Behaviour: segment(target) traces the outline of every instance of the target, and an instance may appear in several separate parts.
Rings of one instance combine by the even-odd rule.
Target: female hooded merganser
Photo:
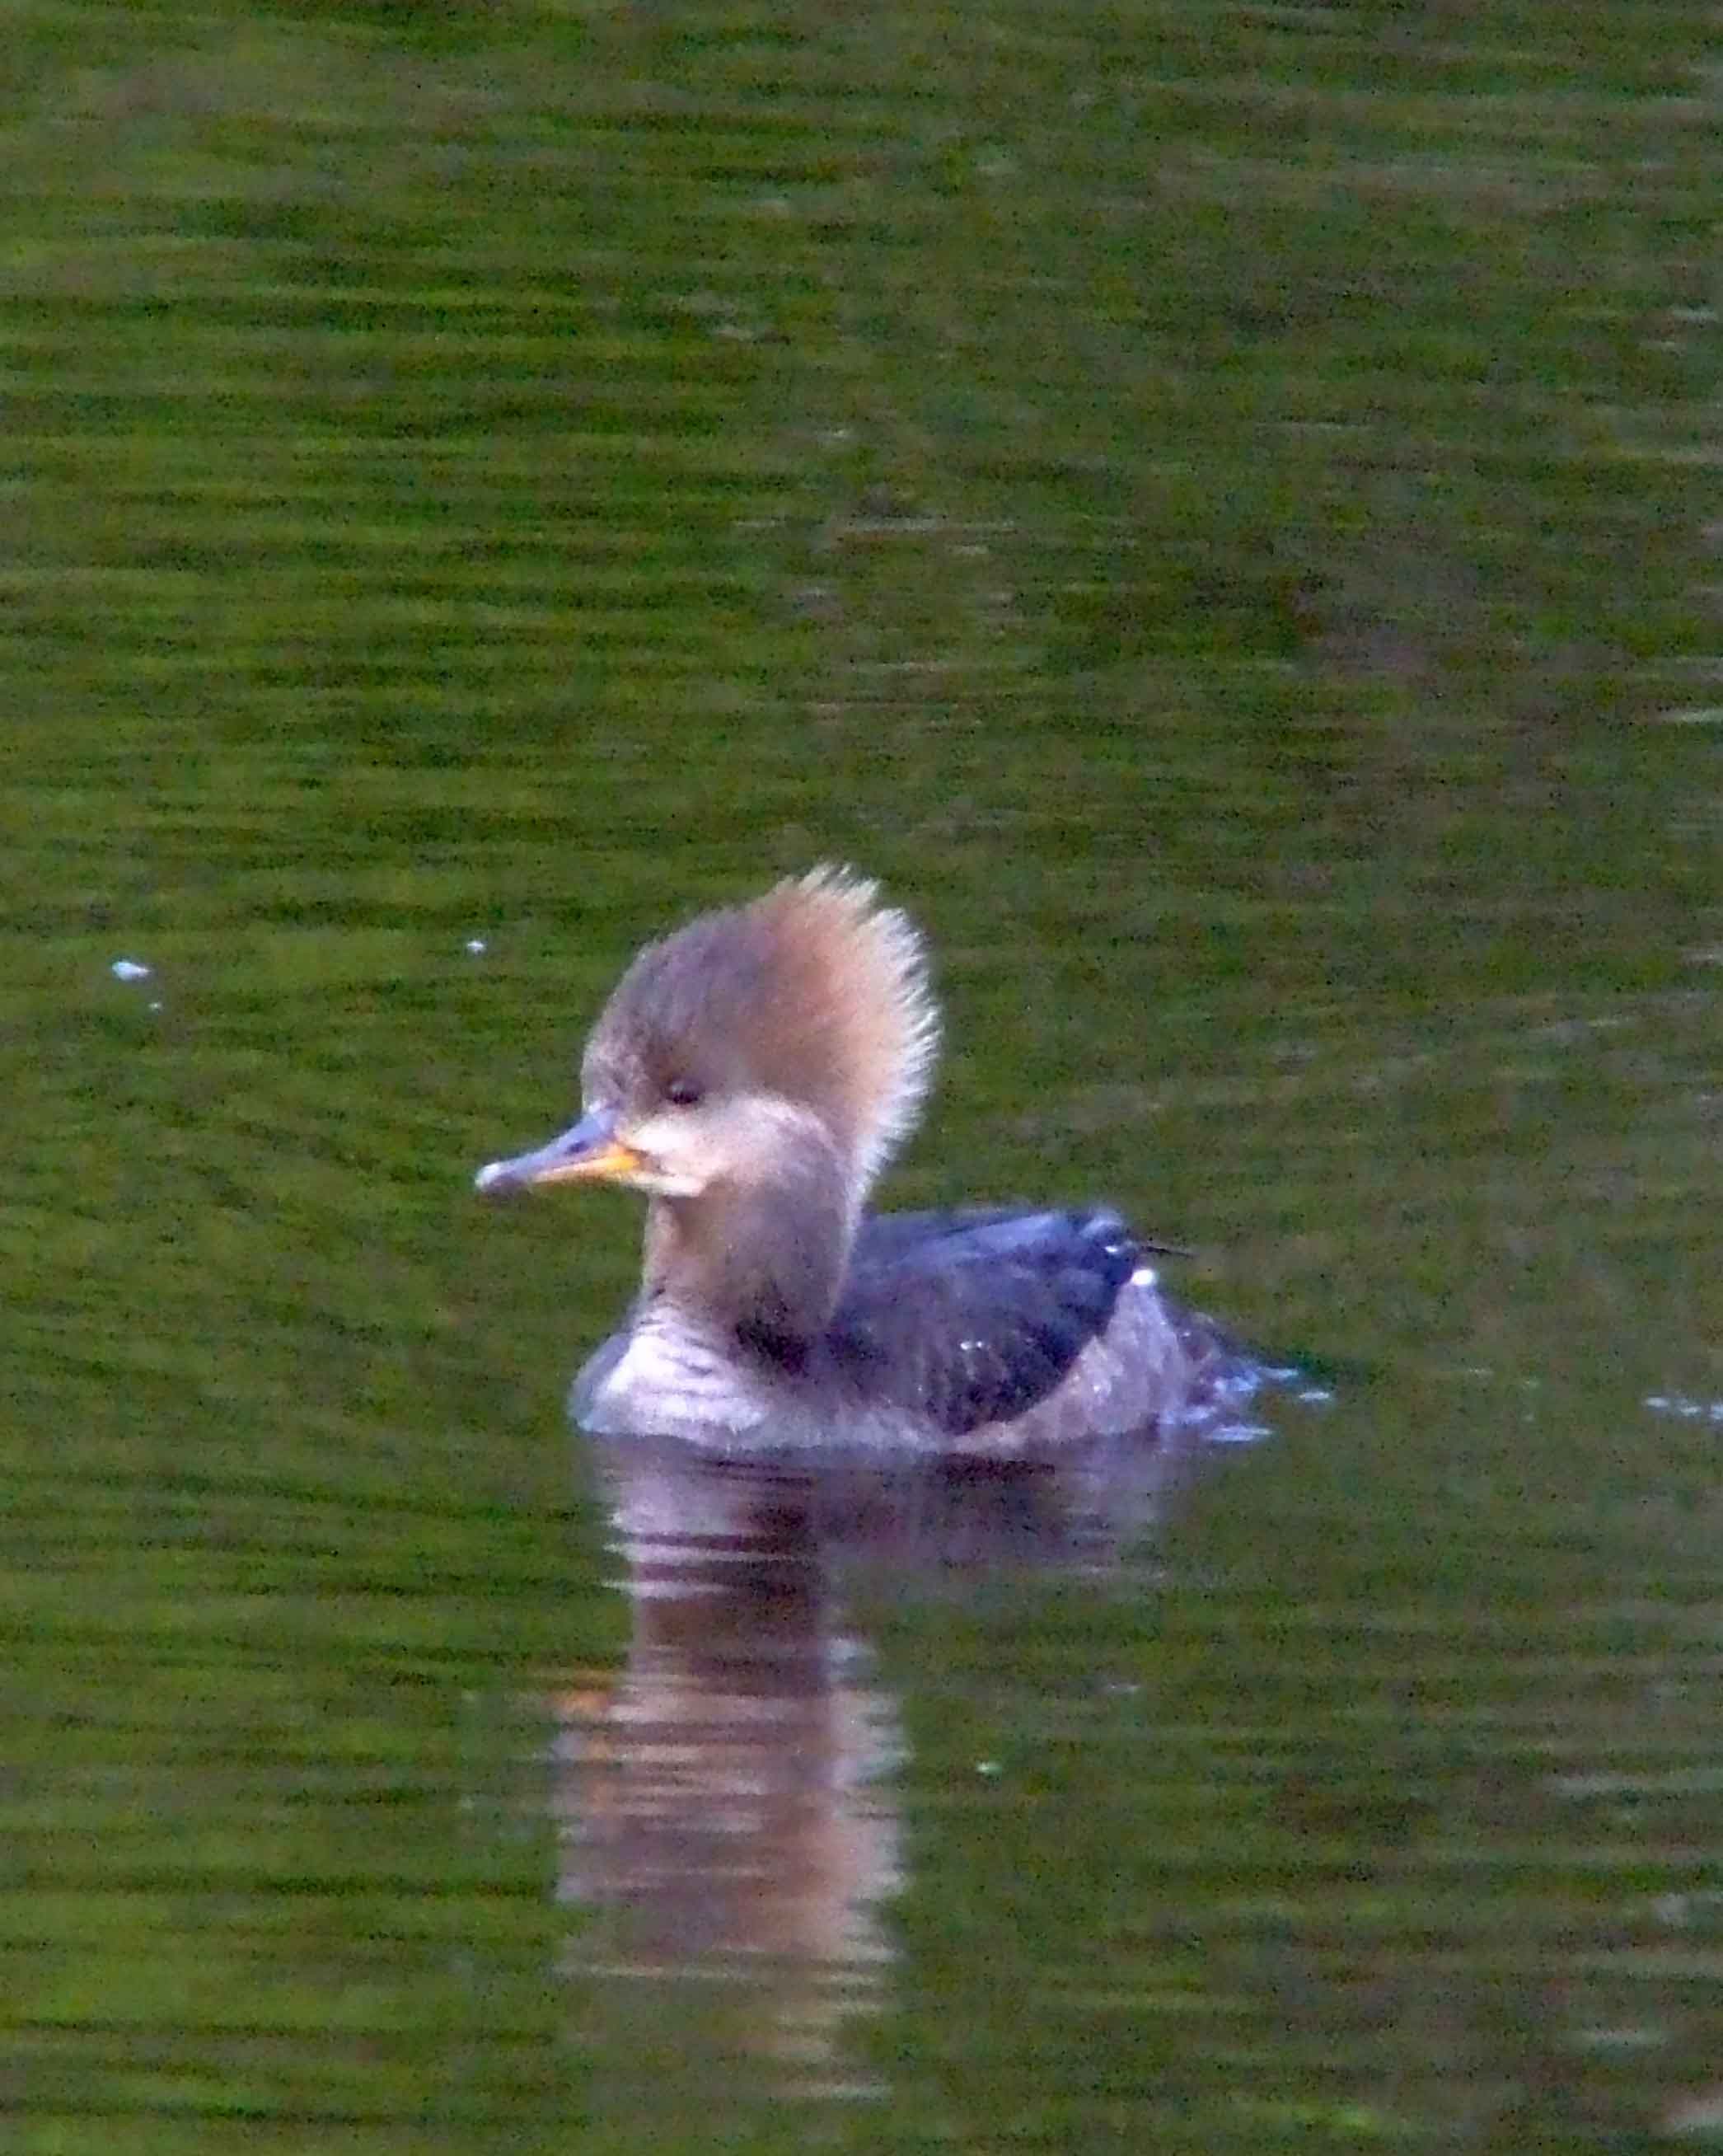
[[[1162,1296],[1142,1242],[1114,1211],[984,1209],[868,1215],[863,1205],[889,1156],[915,1126],[935,1063],[940,1024],[920,935],[905,913],[879,903],[876,886],[845,870],[824,867],[779,883],[750,904],[705,914],[638,954],[600,1017],[584,1052],[581,1120],[541,1148],[481,1168],[475,1186],[486,1194],[560,1181],[622,1183],[648,1194],[642,1287],[626,1325],[587,1362],[571,1394],[576,1419],[601,1435],[675,1437],[728,1450],[863,1446],[1013,1459],[1149,1429],[1197,1399],[1227,1352],[1213,1328]]]

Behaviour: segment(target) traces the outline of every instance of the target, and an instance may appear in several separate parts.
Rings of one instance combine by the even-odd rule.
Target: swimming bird
[[[869,1213],[866,1204],[885,1163],[916,1124],[935,1066],[941,1025],[921,937],[909,918],[854,870],[827,865],[777,883],[753,901],[705,913],[638,952],[593,1027],[582,1064],[582,1115],[547,1145],[479,1169],[475,1187],[487,1195],[563,1182],[621,1183],[647,1197],[642,1286],[623,1327],[590,1358],[570,1395],[576,1419],[603,1436],[659,1435],[728,1450],[862,1447],[1009,1460],[1064,1452],[1087,1441],[1151,1432],[1198,1396],[1227,1350],[1216,1329],[1164,1295],[1149,1258],[1168,1249],[1136,1236],[1108,1207]]]

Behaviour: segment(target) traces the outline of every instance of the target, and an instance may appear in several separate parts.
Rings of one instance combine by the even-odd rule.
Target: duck
[[[602,1439],[666,1439],[721,1452],[874,1450],[1006,1461],[1061,1455],[1098,1441],[1157,1435],[1199,1399],[1227,1358],[1223,1335],[1163,1291],[1154,1260],[1174,1248],[1137,1235],[1111,1206],[968,1205],[946,1210],[872,1211],[869,1204],[883,1169],[920,1120],[942,1030],[925,942],[912,920],[854,869],[827,864],[779,881],[755,899],[703,913],[638,952],[604,1006],[584,1047],[579,1118],[546,1144],[479,1168],[474,1185],[487,1199],[560,1184],[619,1184],[646,1199],[641,1286],[623,1326],[586,1361],[569,1396],[574,1419]]]

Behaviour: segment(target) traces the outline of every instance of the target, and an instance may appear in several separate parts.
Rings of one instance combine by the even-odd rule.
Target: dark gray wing
[[[869,1397],[921,1413],[952,1436],[1023,1413],[1049,1394],[1066,1375],[1080,1352],[1104,1330],[1144,1248],[1110,1210],[1019,1212],[1001,1209],[883,1215],[863,1222],[844,1291],[826,1340],[829,1352],[849,1380]]]

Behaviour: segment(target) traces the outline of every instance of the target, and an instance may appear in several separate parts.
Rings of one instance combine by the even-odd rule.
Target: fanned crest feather
[[[853,1164],[857,1190],[867,1188],[916,1122],[936,1059],[940,1024],[920,937],[905,913],[879,903],[877,884],[844,868],[828,865],[780,882],[751,903],[704,915],[638,954],[601,1017],[587,1052],[588,1081],[616,1084],[631,1063],[641,1065],[661,1084],[703,1075],[782,1096],[811,1107],[824,1122]]]

